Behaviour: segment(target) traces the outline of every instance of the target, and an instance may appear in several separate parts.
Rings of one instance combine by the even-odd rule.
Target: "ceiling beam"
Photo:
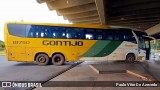
[[[87,24],[92,23],[94,22],[95,23],[96,22],[100,22],[101,23],[99,19],[94,19],[96,20],[92,19],[94,20],[90,20],[78,21],[70,21],[73,23],[85,23],[83,24],[89,23]]]
[[[97,10],[93,10],[95,11],[82,12],[83,13],[71,14],[62,16],[65,18],[63,19],[70,19],[68,20],[72,19],[75,19],[87,17],[93,16],[97,16],[98,14]]]
[[[48,5],[52,5],[49,7],[52,7],[53,10],[63,9],[73,7],[87,4],[96,2],[93,0],[56,0],[52,2],[48,2],[51,3]]]
[[[57,10],[57,13],[60,15],[65,15],[76,14],[90,11],[94,11],[97,10],[95,3],[89,3],[91,4],[82,5],[69,8],[61,9]]]
[[[69,20],[74,22],[75,21],[86,21],[93,20],[97,19],[95,20],[99,19],[99,16],[91,16],[93,17],[88,17],[75,19],[71,19]]]

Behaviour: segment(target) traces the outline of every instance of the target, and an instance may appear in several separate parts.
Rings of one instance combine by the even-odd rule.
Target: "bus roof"
[[[54,26],[60,26],[71,27],[75,27],[88,28],[93,28],[102,29],[111,28],[111,27],[107,25],[95,24],[63,24],[49,23],[44,23],[30,22],[26,22],[21,21],[17,22],[6,22],[6,24],[26,24],[37,25],[41,25]]]

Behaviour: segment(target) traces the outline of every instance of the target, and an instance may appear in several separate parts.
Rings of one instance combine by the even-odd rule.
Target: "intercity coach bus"
[[[50,62],[51,62],[55,65],[62,65],[65,61],[86,60],[125,60],[128,62],[133,62],[136,60],[144,60],[149,58],[150,48],[150,43],[145,43],[148,39],[147,34],[144,32],[136,31],[131,29],[123,28],[111,28],[110,26],[102,25],[80,24],[58,24],[40,23],[18,22],[9,22],[5,24],[4,33],[6,52],[6,56],[9,61],[28,62],[35,62],[40,65],[46,65]]]

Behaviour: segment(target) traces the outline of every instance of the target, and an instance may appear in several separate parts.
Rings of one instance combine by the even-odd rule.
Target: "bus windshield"
[[[138,31],[135,31],[136,35],[137,35],[139,44],[139,48],[144,49],[149,49],[150,47],[150,43],[149,42],[151,39],[147,37],[144,36],[148,36],[147,33]]]
[[[150,48],[149,45],[149,44],[148,40],[149,42],[148,38],[143,37],[139,37],[139,43],[140,41],[139,46],[139,48],[143,49]]]

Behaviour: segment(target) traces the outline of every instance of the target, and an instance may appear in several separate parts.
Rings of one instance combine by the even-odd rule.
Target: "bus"
[[[133,62],[136,60],[144,60],[149,58],[150,48],[150,44],[145,43],[146,40],[148,40],[147,34],[144,32],[136,31],[131,29],[125,28],[113,28],[109,26],[105,25],[79,24],[61,24],[41,23],[19,22],[9,22],[5,23],[4,31],[4,35],[6,50],[6,56],[8,61],[27,62],[35,62],[39,65],[46,65],[50,63],[51,62],[55,65],[61,65],[65,62],[79,60],[124,60],[128,62]]]

